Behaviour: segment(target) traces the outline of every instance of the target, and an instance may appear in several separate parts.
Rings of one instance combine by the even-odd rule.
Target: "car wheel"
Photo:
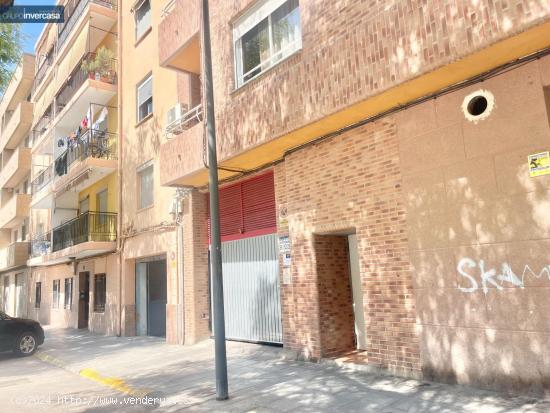
[[[15,353],[20,356],[29,356],[35,353],[37,346],[36,337],[34,333],[30,332],[23,332],[19,337],[16,343],[14,350]]]

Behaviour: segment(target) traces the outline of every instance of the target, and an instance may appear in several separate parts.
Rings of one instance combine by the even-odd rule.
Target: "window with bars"
[[[105,311],[106,297],[106,274],[96,274],[94,277],[94,312],[99,312],[101,313]]]
[[[60,300],[60,280],[53,280],[52,297],[52,307],[55,308],[59,308]]]
[[[41,307],[42,287],[42,283],[40,282],[36,282],[35,287],[35,308],[39,308]]]
[[[73,294],[73,279],[72,277],[70,278],[66,278],[65,281],[65,285],[64,308],[67,309],[71,309],[73,298],[72,300]]]

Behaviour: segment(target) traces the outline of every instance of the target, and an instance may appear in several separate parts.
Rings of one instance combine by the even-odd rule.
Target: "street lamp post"
[[[205,101],[206,105],[206,129],[208,145],[209,186],[210,202],[211,237],[211,258],[213,305],[214,319],[215,353],[216,389],[217,400],[225,400],[229,398],[228,391],[227,364],[225,338],[224,308],[220,229],[219,208],[219,191],[217,161],[213,81],[211,61],[211,50],[208,0],[202,0],[202,26],[203,40],[202,38]]]

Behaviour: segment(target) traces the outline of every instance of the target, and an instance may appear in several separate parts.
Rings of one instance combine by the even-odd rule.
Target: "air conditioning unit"
[[[168,111],[167,116],[167,127],[177,122],[181,119],[182,114],[186,113],[188,109],[186,104],[178,103]]]

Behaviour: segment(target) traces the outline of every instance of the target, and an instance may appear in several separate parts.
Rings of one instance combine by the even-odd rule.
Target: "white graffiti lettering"
[[[486,269],[484,260],[480,260],[476,263],[472,258],[461,258],[457,266],[457,271],[469,284],[465,286],[459,284],[458,289],[465,293],[473,293],[479,289],[479,284],[476,278],[476,274],[471,271],[476,269],[480,280],[482,290],[486,295],[492,286],[496,291],[500,291],[506,286],[511,286],[523,289],[525,286],[525,281],[526,277],[541,279],[545,277],[550,281],[550,265],[544,266],[538,273],[532,270],[529,265],[525,265],[520,276],[515,273],[509,263],[502,263],[500,273],[497,273],[497,269],[493,268]]]

